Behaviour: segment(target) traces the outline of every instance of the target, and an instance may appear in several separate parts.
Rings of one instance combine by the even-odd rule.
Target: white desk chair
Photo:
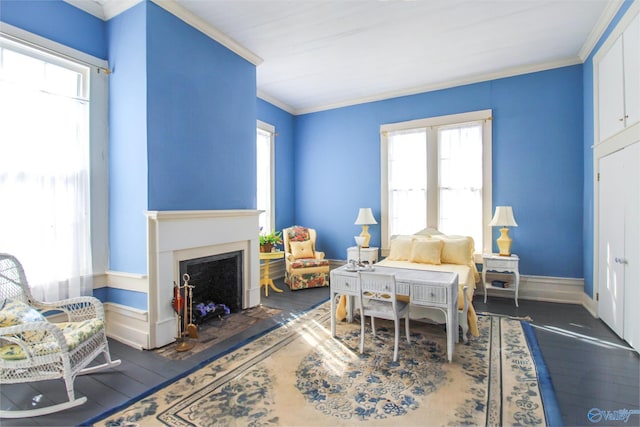
[[[394,275],[363,272],[359,272],[360,289],[361,327],[361,334],[360,353],[364,353],[365,319],[366,316],[370,316],[373,335],[375,338],[375,318],[380,318],[394,321],[395,332],[394,351],[393,362],[397,361],[399,343],[400,327],[400,319],[405,318],[405,332],[408,344],[411,344],[409,337],[409,304],[396,300],[396,283]]]

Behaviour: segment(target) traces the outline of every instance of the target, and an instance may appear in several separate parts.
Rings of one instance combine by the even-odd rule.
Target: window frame
[[[263,230],[263,232],[270,232],[275,231],[275,154],[275,137],[276,135],[275,126],[257,119],[257,129],[266,132],[270,134],[270,141],[269,143],[270,147],[269,151],[270,159],[270,180],[269,184],[270,192],[269,209],[267,213],[270,230]],[[258,199],[256,192],[256,203]],[[257,154],[256,159],[257,161]]]
[[[425,227],[437,228],[439,203],[437,154],[438,146],[438,129],[471,122],[483,122],[483,177],[482,206],[483,240],[479,245],[476,241],[476,250],[485,253],[491,252],[492,242],[492,231],[489,225],[492,216],[492,109],[474,111],[380,125],[381,149],[381,241],[383,255],[387,255],[390,246],[389,223],[388,217],[389,213],[388,150],[388,133],[393,132],[421,128],[427,128],[427,182],[432,184],[427,186],[427,223]]]
[[[109,232],[108,227],[109,219],[108,215],[109,211],[108,134],[109,117],[108,112],[108,78],[109,70],[107,61],[14,26],[3,22],[0,30],[0,34],[13,43],[17,43],[39,51],[51,62],[65,64],[72,62],[89,67],[88,84],[83,90],[89,105],[90,177],[91,240],[93,268],[94,276],[106,273],[109,268]],[[51,60],[52,55],[59,60]]]

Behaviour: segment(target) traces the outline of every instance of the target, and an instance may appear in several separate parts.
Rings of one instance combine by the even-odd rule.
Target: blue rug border
[[[291,314],[286,318],[278,323],[234,345],[227,349],[217,353],[206,359],[189,369],[141,393],[134,397],[87,420],[77,425],[79,426],[91,426],[97,422],[106,418],[132,404],[185,377],[209,364],[214,361],[263,336],[283,326],[289,322],[315,309],[330,300],[330,298],[326,298],[305,310]]]
[[[538,378],[538,382],[541,393],[546,421],[548,426],[564,426],[560,409],[549,371],[545,362],[534,330],[530,323],[526,321],[520,321],[528,345],[536,366]]]

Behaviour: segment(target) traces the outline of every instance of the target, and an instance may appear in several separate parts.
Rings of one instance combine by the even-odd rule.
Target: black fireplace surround
[[[243,258],[243,250],[180,261],[179,266],[179,284],[183,285],[183,276],[186,272],[190,277],[189,284],[193,286],[193,303],[194,311],[197,304],[202,303],[206,305],[212,303],[217,305],[224,304],[233,312],[238,312],[242,310]]]

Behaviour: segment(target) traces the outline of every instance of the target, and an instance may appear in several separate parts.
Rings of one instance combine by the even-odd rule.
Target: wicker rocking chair
[[[0,410],[0,418],[20,418],[44,415],[74,407],[86,403],[87,397],[75,398],[74,381],[77,375],[90,373],[106,368],[114,367],[120,365],[120,360],[111,360],[105,331],[104,310],[101,302],[93,297],[80,297],[49,303],[36,301],[31,294],[23,268],[16,258],[7,254],[0,254],[0,384],[28,383],[45,380],[63,379],[66,386],[68,401],[50,406],[25,410]],[[41,313],[51,313],[64,315],[66,323],[54,323],[47,320]],[[88,367],[101,352],[106,363]]]

